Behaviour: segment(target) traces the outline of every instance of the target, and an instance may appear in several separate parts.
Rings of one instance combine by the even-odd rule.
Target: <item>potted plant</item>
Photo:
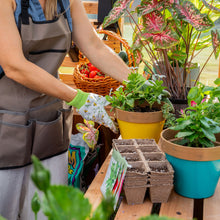
[[[131,0],[117,0],[113,8],[103,22],[103,28],[116,21],[125,13],[129,16],[134,32],[133,37],[132,50],[138,67],[142,62],[148,75],[156,74],[165,75],[164,84],[168,89],[171,94],[171,100],[183,100],[184,104],[190,87],[195,86],[206,64],[214,53],[217,59],[220,49],[220,38],[219,31],[215,27],[214,22],[220,17],[216,14],[220,12],[219,3],[210,0],[209,3],[204,0],[141,0],[140,5],[136,6],[134,10],[128,7],[134,2]],[[211,45],[213,46],[213,50],[207,58],[200,70],[198,70],[200,65],[194,62],[200,52]],[[197,70],[197,74],[190,72]],[[134,19],[136,15],[139,19]]]
[[[117,119],[119,126],[120,131],[123,139],[138,138],[150,138],[154,139],[158,142],[160,136],[160,132],[162,131],[166,118],[168,123],[172,122],[172,113],[173,108],[172,104],[169,99],[170,94],[166,91],[164,85],[162,87],[163,81],[154,77],[150,80],[146,80],[144,76],[136,72],[131,72],[128,77],[128,81],[124,81],[122,86],[120,86],[117,90],[113,92],[111,96],[106,96],[106,99],[110,102],[112,107],[115,108],[115,115]]]
[[[220,78],[218,78],[214,83],[218,86],[206,86],[200,83],[189,91],[188,96],[189,107],[183,110],[180,118],[176,119],[175,125],[165,130],[161,133],[160,146],[165,153],[168,160],[174,168],[174,187],[176,192],[186,197],[195,198],[197,199],[209,197],[213,195],[220,175],[220,101]]]

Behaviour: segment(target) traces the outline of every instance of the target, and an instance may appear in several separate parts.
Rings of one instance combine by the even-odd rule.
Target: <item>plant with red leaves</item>
[[[219,1],[209,0],[141,0],[141,3],[133,11],[131,7],[133,0],[117,0],[109,14],[104,20],[102,27],[104,28],[118,20],[125,13],[129,15],[131,25],[134,31],[133,38],[132,51],[135,57],[136,66],[138,67],[143,61],[151,75],[157,74],[167,76],[163,80],[165,86],[169,89],[173,99],[186,99],[188,92],[186,82],[188,77],[190,77],[189,70],[194,66],[194,58],[204,49],[212,45],[213,50],[201,69],[198,78],[191,84],[195,86],[202,71],[212,55],[215,54],[216,59],[219,55],[220,49],[220,33],[215,27],[215,21],[219,18],[220,6]],[[146,51],[148,56],[143,56],[143,49]],[[134,18],[134,14],[138,16],[138,20]]]

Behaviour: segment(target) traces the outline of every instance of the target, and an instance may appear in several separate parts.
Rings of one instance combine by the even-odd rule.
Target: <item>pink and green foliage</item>
[[[116,22],[124,13],[129,6],[129,4],[133,1],[131,0],[120,0],[116,1],[113,7],[113,8],[108,16],[106,16],[104,20],[102,26],[103,24],[103,28],[104,28],[111,24]]]
[[[142,15],[144,15],[152,12],[156,10],[159,10],[166,1],[167,0],[143,0],[140,5],[136,7],[137,14],[141,16]]]
[[[131,49],[134,55],[137,67],[143,62],[146,65],[150,72],[150,73],[164,75],[165,73],[164,83],[170,90],[171,95],[173,99],[186,99],[187,93],[187,88],[186,81],[190,68],[195,65],[195,58],[204,49],[212,45],[213,43],[213,51],[210,56],[207,56],[207,60],[203,61],[204,65],[201,69],[200,74],[211,57],[214,52],[216,59],[220,54],[219,37],[219,32],[214,30],[215,21],[219,18],[220,4],[220,0],[141,0],[140,5],[137,5],[135,9],[129,7],[133,1],[125,0],[117,0],[105,21],[103,27],[107,27],[111,23],[115,22],[120,17],[125,14],[130,18],[129,20],[134,32],[133,37],[133,41]],[[195,80],[194,80],[191,85],[195,85],[199,77]],[[212,30],[212,41],[211,38],[211,28]],[[141,51],[145,49],[145,53]],[[155,70],[155,65],[157,66],[156,71]]]
[[[163,15],[158,11],[153,11],[153,12],[143,15],[143,25],[147,30],[148,33],[161,33],[164,29],[166,25]]]
[[[99,133],[98,129],[94,128],[95,123],[92,121],[88,121],[84,119],[84,124],[80,123],[77,123],[76,126],[77,130],[81,133],[83,134],[83,139],[88,145],[91,149],[94,149],[95,145],[96,146],[98,139]]]
[[[157,33],[153,34],[155,33],[150,34],[149,41],[150,39],[150,42],[154,43],[155,47],[158,48],[162,49],[166,49],[175,45],[178,43],[178,36],[174,30],[169,26],[168,26],[161,32]]]
[[[219,55],[220,51],[220,34],[218,30],[214,30],[216,31],[211,31],[212,37],[212,42],[215,55],[216,59]]]
[[[175,5],[176,11],[178,14],[179,18],[189,23],[198,31],[204,31],[209,29],[214,25],[212,21],[210,19],[207,14],[204,14],[200,13],[200,10],[196,8],[194,4],[188,1],[184,1],[181,5],[177,4]]]

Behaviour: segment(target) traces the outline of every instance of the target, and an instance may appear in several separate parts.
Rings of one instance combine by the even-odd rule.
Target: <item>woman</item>
[[[67,150],[71,130],[72,114],[71,106],[76,107],[81,115],[88,120],[93,120],[109,127],[115,131],[114,125],[103,108],[107,103],[104,97],[75,90],[56,79],[57,71],[70,47],[72,39],[79,48],[90,60],[96,66],[107,74],[121,82],[127,78],[129,70],[120,58],[103,43],[97,36],[88,19],[80,0],[32,0],[2,0],[0,10],[0,64],[1,68],[0,73],[0,187],[0,214],[10,220],[25,219],[29,220],[34,219],[30,206],[33,193],[35,189],[30,179],[31,167],[31,154],[34,154],[42,160],[44,165],[51,171],[53,184],[67,184]],[[63,104],[62,99],[68,104],[68,108],[63,108]],[[44,219],[42,215],[38,219]]]

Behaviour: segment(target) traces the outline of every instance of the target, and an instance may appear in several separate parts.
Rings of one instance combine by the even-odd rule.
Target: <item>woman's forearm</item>
[[[112,49],[107,46],[102,42],[103,43],[98,45],[100,46],[95,47],[87,52],[87,57],[88,55],[89,59],[95,66],[108,75],[121,82],[124,80],[126,80],[130,71],[128,67],[124,62]],[[93,52],[94,50],[95,52],[95,53]]]

